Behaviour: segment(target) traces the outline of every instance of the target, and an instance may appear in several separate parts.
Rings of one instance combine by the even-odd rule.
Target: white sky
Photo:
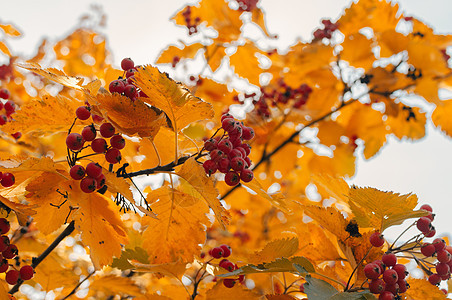
[[[132,57],[138,64],[153,63],[160,50],[170,43],[186,38],[186,32],[169,21],[169,17],[187,2],[182,0],[148,0],[124,1],[52,0],[30,1],[19,0],[9,1],[2,0],[0,22],[12,22],[22,30],[24,37],[11,43],[14,52],[29,55],[33,54],[43,36],[47,36],[53,41],[60,39],[75,29],[79,16],[88,11],[90,3],[101,4],[108,17],[105,33],[108,37],[108,43],[117,65],[123,57]],[[418,143],[399,142],[392,138],[378,156],[366,162],[359,158],[357,176],[351,180],[354,184],[365,186],[371,186],[384,190],[406,193],[412,192],[418,195],[420,203],[430,203],[437,213],[435,224],[438,233],[452,232],[450,213],[452,209],[452,141],[429,126],[428,136]],[[297,36],[308,40],[313,29],[319,25],[319,19],[327,17],[335,19],[350,1],[344,0],[261,0],[261,6],[266,11],[269,31],[279,35],[280,44],[283,48],[294,42]],[[452,0],[401,0],[399,2],[405,14],[415,16],[432,26],[440,33],[452,32]]]

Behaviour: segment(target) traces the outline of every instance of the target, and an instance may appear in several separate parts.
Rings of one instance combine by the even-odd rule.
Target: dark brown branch
[[[37,257],[32,259],[32,263],[31,266],[34,269],[53,251],[64,238],[68,236],[74,231],[75,227],[75,221],[71,221],[71,222],[65,229],[40,256]],[[9,292],[11,295],[17,292],[24,281],[23,280],[19,280],[16,285],[13,286]]]

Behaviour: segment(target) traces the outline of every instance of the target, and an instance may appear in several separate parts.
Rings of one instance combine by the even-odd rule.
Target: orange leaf
[[[446,134],[450,137],[452,137],[452,120],[450,117],[452,114],[452,100],[445,100],[447,101],[442,101],[443,105],[440,105],[436,107],[432,114],[432,120],[435,126],[441,129],[442,132]]]
[[[339,53],[342,60],[348,61],[350,65],[354,67],[367,69],[370,68],[375,60],[375,57],[372,51],[374,44],[373,40],[368,40],[364,35],[360,34],[356,34],[347,36],[342,44],[343,50]]]
[[[147,227],[143,234],[143,247],[149,254],[150,263],[155,264],[169,263],[178,261],[187,262],[192,262],[195,255],[198,255],[201,250],[200,245],[204,243],[206,238],[205,227],[210,223],[206,215],[208,211],[207,206],[194,197],[179,191],[173,190],[169,188],[163,187],[149,193],[147,199],[151,206],[153,212],[157,214],[158,219],[146,218],[144,223]]]
[[[130,278],[113,275],[106,275],[102,276],[97,276],[90,282],[89,289],[88,297],[94,296],[98,293],[106,294],[123,295],[137,296],[141,295],[140,287]]]
[[[81,91],[83,82],[83,78],[79,77],[68,76],[62,71],[53,68],[43,69],[39,64],[35,63],[30,63],[28,64],[19,64],[18,66],[33,72],[46,78],[50,80],[63,85],[67,87],[76,89]]]
[[[0,51],[7,55],[7,56],[11,56],[11,53],[8,47],[5,43],[0,41]]]
[[[199,50],[204,48],[204,45],[200,43],[197,43],[189,45],[182,44],[182,48],[175,46],[171,45],[169,46],[160,53],[156,61],[156,64],[174,63],[173,62],[174,57],[178,57],[181,59],[192,59],[195,57]]]
[[[18,29],[17,29],[12,25],[11,24],[7,24],[5,25],[1,24],[0,27],[5,33],[5,34],[16,37],[21,35],[21,34]]]
[[[299,242],[297,237],[290,238],[286,238],[274,240],[266,244],[264,248],[259,251],[254,251],[256,252],[248,257],[248,263],[257,264],[265,262],[272,261],[278,258],[286,257],[286,258],[290,257],[295,254],[298,250],[298,244]]]
[[[225,211],[223,206],[218,198],[218,192],[214,186],[212,179],[207,176],[202,166],[195,161],[193,158],[188,159],[176,173],[179,176],[186,180],[190,184],[193,193],[198,193],[206,202],[213,211],[217,220],[223,228],[228,224],[229,220],[229,214]]]
[[[250,84],[259,85],[259,75],[263,72],[259,65],[258,55],[263,55],[263,51],[259,50],[252,42],[248,42],[242,46],[238,46],[236,52],[230,56],[230,64],[234,69],[235,73],[244,78],[249,80]]]
[[[341,241],[345,240],[351,235],[345,231],[348,223],[344,216],[336,209],[332,207],[321,207],[313,205],[307,206],[302,204],[302,208],[306,214],[313,219],[321,226],[333,234]]]
[[[410,300],[426,299],[437,300],[448,299],[446,295],[435,286],[431,284],[426,280],[418,279],[408,279],[407,281],[410,287],[405,293],[405,299]]]
[[[220,281],[211,289],[207,291],[206,296],[206,300],[229,300],[233,299],[250,300],[257,300],[262,298],[259,294],[255,294],[254,292],[243,287],[242,285],[236,284],[231,288],[226,288]]]

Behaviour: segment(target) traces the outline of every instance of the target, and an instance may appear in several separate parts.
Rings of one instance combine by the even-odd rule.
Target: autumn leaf
[[[348,204],[348,200],[347,196],[349,192],[349,186],[343,178],[339,177],[334,177],[328,174],[323,174],[317,173],[319,174],[312,174],[311,176],[312,180],[318,188],[320,193],[324,198],[331,197],[335,198],[338,203],[343,204]]]
[[[225,287],[220,281],[211,289],[207,291],[206,296],[206,300],[231,300],[229,299],[257,300],[261,299],[261,295],[258,294],[242,286],[237,284],[230,288]]]
[[[313,205],[308,206],[306,205],[302,205],[302,209],[304,210],[305,214],[313,219],[321,226],[333,234],[341,241],[345,241],[351,235],[345,230],[347,226],[348,222],[341,212],[335,208],[331,207],[321,207]]]
[[[6,44],[6,43],[0,41],[0,51],[4,53],[5,55],[10,56],[11,56],[11,53],[7,45]]]
[[[132,101],[125,96],[115,93],[111,94],[98,94],[94,96],[87,96],[92,105],[95,105],[94,110],[99,112],[101,116],[108,120],[120,132],[130,136],[137,135],[141,137],[149,137],[153,138],[158,132],[160,127],[164,124],[164,117],[158,113],[139,99]]]
[[[125,270],[134,268],[134,266],[128,261],[136,261],[142,264],[148,264],[149,262],[149,256],[147,252],[143,248],[139,247],[134,247],[136,248],[130,249],[131,248],[126,249],[121,252],[121,256],[118,258],[114,258],[111,267],[117,268],[121,270]]]
[[[342,44],[343,49],[340,53],[340,58],[344,60],[349,62],[350,65],[354,67],[367,69],[371,67],[375,59],[372,49],[374,45],[374,41],[367,39],[363,34],[355,34],[347,36]]]
[[[206,237],[205,230],[206,226],[210,223],[206,215],[208,211],[207,206],[196,198],[183,192],[163,187],[149,193],[147,199],[151,206],[153,212],[157,215],[158,219],[146,218],[144,225],[148,227],[143,234],[143,247],[149,254],[149,261],[153,264],[159,264],[168,263],[176,261],[187,262],[191,262],[194,256],[198,254],[201,250],[200,244],[204,244]]]
[[[425,136],[425,128],[427,119],[425,113],[420,108],[414,107],[408,107],[403,105],[399,105],[398,113],[396,117],[389,115],[385,123],[389,125],[393,134],[400,139],[405,139],[414,140],[419,139]]]
[[[397,193],[380,191],[374,188],[361,188],[354,186],[350,189],[349,196],[349,204],[353,214],[360,227],[367,228],[377,228],[382,232],[390,226],[401,224],[405,220],[411,218],[418,218],[427,214],[424,210],[413,211],[417,204],[417,196],[410,194],[401,195]]]
[[[193,59],[198,52],[199,50],[204,48],[204,45],[200,43],[193,43],[195,44],[188,45],[182,44],[182,48],[177,46],[170,45],[160,53],[156,61],[156,65],[157,64],[173,63],[173,58],[178,57],[182,59]]]
[[[118,276],[114,275],[107,275],[103,276],[95,276],[93,280],[90,283],[88,296],[92,297],[99,293],[118,295],[138,296],[142,294],[140,288],[131,278]]]
[[[254,264],[262,263],[266,261],[271,261],[283,257],[290,257],[295,254],[298,250],[298,238],[293,237],[291,238],[286,238],[270,241],[272,242],[267,243],[263,249],[259,251],[257,251],[253,254],[249,256],[248,261],[249,263]]]
[[[60,84],[64,86],[78,90],[82,90],[83,78],[79,77],[70,76],[66,75],[63,71],[56,69],[52,68],[44,69],[37,63],[29,63],[27,64],[19,64],[18,66],[33,72],[46,78],[52,81]]]
[[[450,116],[452,115],[452,100],[444,100],[446,101],[442,101],[443,105],[438,105],[434,110],[431,117],[433,122],[435,126],[439,128],[442,132],[446,134],[450,137],[452,137],[452,124]]]
[[[259,66],[259,55],[263,56],[263,51],[257,48],[253,43],[248,42],[241,46],[238,46],[236,52],[230,56],[230,64],[234,70],[239,76],[249,80],[250,84],[259,85],[259,76],[263,70]]]
[[[285,202],[285,197],[281,194],[275,193],[277,194],[270,194],[265,191],[258,179],[255,178],[251,181],[246,183],[244,182],[240,183],[244,186],[248,188],[254,192],[259,196],[267,200],[273,205],[283,210],[283,211],[287,211],[288,210],[287,206]]]
[[[213,211],[220,225],[224,228],[225,224],[228,224],[229,220],[229,216],[222,205],[218,197],[218,192],[214,186],[212,179],[207,176],[202,166],[197,163],[194,158],[188,159],[176,173],[179,176],[188,182],[193,189],[193,193],[197,192],[205,201]]]
[[[213,112],[211,105],[194,96],[185,88],[181,84],[176,82],[169,78],[167,74],[161,72],[156,68],[148,65],[141,68],[135,73],[135,77],[137,84],[149,98],[139,98],[143,101],[164,111],[171,122],[172,129],[176,132],[178,132],[191,123],[196,121],[213,118]]]
[[[409,300],[426,299],[437,300],[448,299],[446,295],[435,286],[430,284],[427,280],[417,279],[410,279],[406,281],[410,287],[405,293],[405,299]]]
[[[0,24],[0,27],[5,33],[6,34],[10,36],[16,37],[21,35],[20,31],[14,26],[11,24]]]

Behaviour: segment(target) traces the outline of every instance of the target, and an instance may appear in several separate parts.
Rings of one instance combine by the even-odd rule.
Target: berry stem
[[[346,284],[345,289],[344,291],[348,291],[349,286],[352,278],[354,274],[357,270],[358,268],[363,262],[366,259],[370,252],[373,247],[370,247],[363,258],[360,261],[356,266],[349,277],[348,281],[347,282],[347,286]]]
[[[70,293],[60,300],[64,300],[67,299],[71,296],[75,294],[78,288],[87,280],[97,271],[92,271],[94,272],[91,272],[82,280],[72,289]]]
[[[415,222],[414,222],[404,230],[394,241],[389,248],[390,251],[394,249],[393,248],[396,243],[402,236],[404,234],[412,227],[417,223]]]
[[[62,240],[68,236],[74,231],[75,227],[75,221],[73,220],[65,229],[49,246],[41,255],[37,257],[32,259],[32,263],[31,266],[34,270],[56,247],[57,247]],[[24,281],[23,280],[19,280],[11,289],[8,293],[12,295],[17,292]]]

